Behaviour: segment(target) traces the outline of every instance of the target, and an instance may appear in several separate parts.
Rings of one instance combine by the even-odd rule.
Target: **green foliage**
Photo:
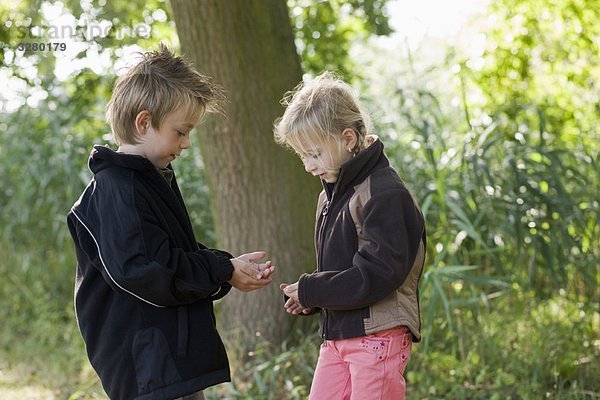
[[[73,82],[61,96],[51,97],[37,108],[23,107],[6,117],[0,125],[0,169],[3,184],[0,188],[0,225],[1,229],[0,250],[0,274],[2,278],[0,293],[7,306],[0,308],[0,353],[21,384],[42,381],[44,386],[59,390],[68,391],[95,379],[91,372],[74,318],[72,294],[76,261],[65,218],[67,212],[89,179],[86,166],[89,143],[93,141],[98,143],[106,129],[102,121],[90,121],[85,112],[71,112],[74,103],[80,105],[81,109],[97,113],[100,106],[96,96],[83,97],[73,101],[68,94],[81,88],[84,82]],[[90,75],[85,82],[92,88],[94,80]]]
[[[468,94],[463,104],[471,130],[472,139],[466,145],[465,157],[471,165],[472,179],[467,181],[469,194],[476,190],[489,192],[494,209],[512,218],[513,227],[504,227],[501,237],[514,239],[516,263],[527,266],[527,285],[542,294],[560,288],[568,288],[592,298],[598,295],[597,288],[584,284],[598,279],[599,242],[598,209],[598,165],[600,121],[600,67],[592,61],[599,52],[600,28],[591,22],[600,18],[600,10],[593,1],[564,1],[540,1],[494,2],[491,7],[486,30],[486,45],[481,56],[464,60],[456,56],[461,67],[458,75]]]
[[[35,109],[23,107],[9,116],[1,126],[0,145],[0,155],[2,159],[3,184],[0,188],[0,201],[3,205],[0,217],[3,239],[13,242],[18,250],[56,248],[62,246],[67,235],[64,216],[89,178],[84,172],[87,152],[83,150],[94,137],[102,137],[102,123],[87,120],[84,113],[64,113],[70,108],[69,99],[65,96],[60,98],[54,98]],[[87,110],[93,110],[94,104],[88,104]]]
[[[600,348],[595,340],[600,332],[600,315],[594,307],[570,300],[561,294],[540,303],[532,293],[515,291],[512,298],[504,298],[489,312],[474,312],[470,310],[457,310],[455,314],[457,329],[452,335],[454,341],[448,337],[449,333],[442,330],[432,330],[431,348],[426,352],[419,346],[413,346],[414,353],[408,367],[407,377],[408,385],[407,397],[422,399],[529,399],[550,398],[573,399],[591,399],[600,397],[600,386],[594,377],[600,375],[600,365],[597,361],[600,354]],[[445,320],[436,320],[436,325],[443,325]],[[447,346],[448,342],[454,343],[450,352]]]
[[[465,78],[473,80],[483,97],[477,106],[487,104],[493,118],[502,122],[507,131],[520,132],[526,137],[534,135],[537,130],[540,145],[551,145],[556,142],[570,150],[597,149],[600,121],[599,95],[600,91],[600,66],[595,61],[600,51],[600,27],[595,22],[600,16],[600,11],[595,0],[561,0],[549,2],[544,0],[520,1],[495,1],[490,9],[488,19],[490,23],[486,31],[486,45],[481,56],[461,61]]]
[[[38,246],[29,248],[27,254],[17,243],[8,243],[4,240],[0,241],[0,275],[2,279],[0,290],[4,305],[0,311],[0,355],[0,369],[6,373],[2,378],[11,378],[19,387],[38,386],[51,389],[60,398],[66,398],[71,392],[94,383],[97,379],[92,371],[84,351],[84,347],[74,319],[72,301],[64,295],[71,292],[73,280],[72,270],[64,267],[76,265],[72,252],[49,248],[43,244],[46,239],[36,232],[30,235],[32,243],[37,238]],[[65,249],[72,244],[65,241],[59,245]],[[0,379],[0,394],[3,387],[4,379]]]
[[[217,244],[217,240],[212,212],[210,205],[210,196],[206,182],[206,175],[200,152],[199,146],[193,143],[191,148],[187,150],[178,158],[177,162],[174,166],[177,176],[178,184],[184,198],[196,236],[198,241],[211,248],[216,248]]]
[[[72,45],[76,42],[85,43],[89,46],[79,47],[80,53],[90,46],[98,45],[102,48],[116,48],[136,44],[143,48],[151,46],[160,40],[176,45],[178,43],[169,9],[163,0],[116,2],[106,2],[102,7],[90,1],[67,0],[62,2],[33,1],[13,2],[0,6],[1,20],[6,22],[0,27],[0,47],[6,50],[14,50],[20,42],[36,42],[62,41]],[[68,18],[60,20],[55,17],[61,15]],[[52,51],[43,54],[53,56]],[[51,65],[53,57],[46,63]],[[72,26],[71,21],[78,22]]]
[[[0,93],[0,112],[10,113],[20,107],[37,107],[38,102],[65,92],[74,99],[73,110],[83,101],[106,102],[113,82],[105,77],[114,77],[115,73],[112,69],[130,51],[152,48],[160,39],[175,48],[179,45],[173,23],[169,18],[169,13],[163,1],[157,0],[148,1],[112,2],[103,7],[96,6],[90,1],[47,2],[37,0],[14,5],[9,2],[0,6],[0,60],[3,66],[0,72],[7,80],[8,90]],[[100,114],[93,114],[96,121],[101,121]],[[26,44],[45,47],[21,47]],[[69,91],[74,86],[81,91]]]
[[[297,50],[301,57],[302,68],[305,72],[318,73],[324,70],[330,70],[335,71],[342,76],[349,78],[352,74],[354,63],[349,56],[350,48],[354,40],[364,39],[370,35],[389,35],[392,31],[385,10],[386,0],[354,0],[350,1],[330,0],[288,0],[292,25],[295,31],[296,44]]]

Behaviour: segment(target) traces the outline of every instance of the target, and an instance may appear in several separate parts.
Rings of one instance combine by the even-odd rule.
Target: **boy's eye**
[[[186,133],[182,132],[178,130],[177,131],[178,135],[181,136],[186,136]]]

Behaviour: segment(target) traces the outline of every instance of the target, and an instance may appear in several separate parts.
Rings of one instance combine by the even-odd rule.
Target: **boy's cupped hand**
[[[257,251],[243,254],[231,260],[234,270],[231,278],[229,282],[233,286],[242,291],[246,292],[261,288],[273,282],[271,276],[275,269],[270,260],[263,263],[254,262],[267,256],[266,252],[262,251]]]

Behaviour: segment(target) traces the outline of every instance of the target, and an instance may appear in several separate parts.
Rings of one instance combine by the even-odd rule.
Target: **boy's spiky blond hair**
[[[126,71],[116,82],[111,98],[106,107],[106,118],[111,127],[117,145],[139,143],[135,126],[135,120],[138,113],[145,110],[149,111],[151,115],[151,125],[159,129],[166,116],[178,109],[184,108],[190,117],[202,118],[206,112],[215,111],[221,111],[221,105],[224,99],[224,95],[221,88],[211,83],[209,79],[198,72],[194,68],[187,60],[174,54],[165,44],[161,43],[156,51],[140,53],[141,61]]]

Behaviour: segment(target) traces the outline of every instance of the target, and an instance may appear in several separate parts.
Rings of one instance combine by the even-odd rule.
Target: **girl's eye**
[[[317,159],[320,157],[321,153],[320,152],[318,153],[302,154],[298,154],[301,159],[301,160],[305,160],[308,158]]]
[[[186,136],[186,133],[182,132],[178,130],[177,131],[178,135],[181,136]]]

